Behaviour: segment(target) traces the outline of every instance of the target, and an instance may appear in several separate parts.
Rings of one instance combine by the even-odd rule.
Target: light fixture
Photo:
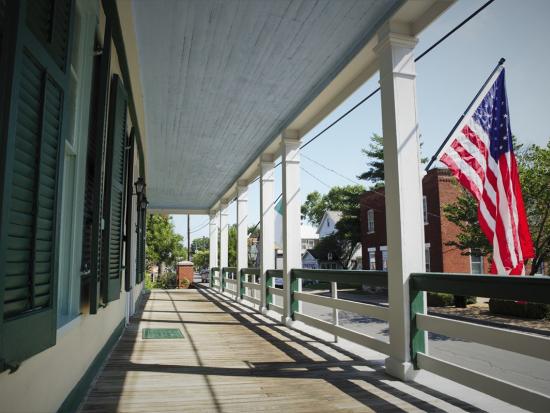
[[[250,262],[255,264],[258,254],[258,249],[256,244],[255,243],[251,245],[250,245],[249,249],[248,256]]]
[[[144,196],[143,196],[140,202],[140,206],[142,209],[146,209],[149,203],[146,197]]]
[[[136,195],[140,196],[143,192],[145,188],[145,182],[143,178],[144,177],[138,177],[137,181],[134,183],[136,190]]]

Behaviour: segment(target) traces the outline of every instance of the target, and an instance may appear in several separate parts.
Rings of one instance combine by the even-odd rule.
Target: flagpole
[[[428,171],[432,164],[436,161],[438,156],[449,140],[456,129],[469,111],[474,104],[493,76],[496,72],[505,62],[505,58],[500,58],[497,65],[488,77],[471,102],[455,124],[445,139],[439,147],[434,155],[433,155],[425,169],[425,171]]]

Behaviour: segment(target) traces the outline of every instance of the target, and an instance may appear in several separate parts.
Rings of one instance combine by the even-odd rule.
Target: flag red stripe
[[[474,131],[473,132],[469,126],[470,125],[465,125],[462,130],[462,132],[480,151],[485,159],[487,159],[488,155],[488,151],[486,145]]]
[[[481,195],[477,187],[460,168],[459,168],[451,157],[445,153],[440,159],[440,161],[447,165],[454,175],[458,180],[475,198],[477,200],[481,199]]]

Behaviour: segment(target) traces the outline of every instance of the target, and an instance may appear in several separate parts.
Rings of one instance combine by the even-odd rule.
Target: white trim
[[[368,248],[367,251],[370,252],[376,252],[376,247],[370,247],[372,248]]]

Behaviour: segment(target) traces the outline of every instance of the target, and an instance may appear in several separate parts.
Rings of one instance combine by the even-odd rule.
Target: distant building
[[[333,233],[337,232],[336,225],[342,217],[342,212],[338,211],[326,211],[322,218],[320,223],[317,229],[317,233],[320,239],[333,234]]]
[[[462,251],[454,247],[446,245],[448,241],[455,240],[459,232],[458,228],[445,217],[443,210],[444,206],[455,201],[461,191],[456,180],[448,169],[431,169],[423,179],[423,210],[425,234],[425,242],[426,272],[468,273],[478,274],[489,272],[489,266],[487,260],[479,255],[474,254],[470,256],[462,255]],[[361,237],[362,241],[363,269],[387,270],[388,254],[386,233],[385,194],[384,187],[364,193],[360,198]]]

